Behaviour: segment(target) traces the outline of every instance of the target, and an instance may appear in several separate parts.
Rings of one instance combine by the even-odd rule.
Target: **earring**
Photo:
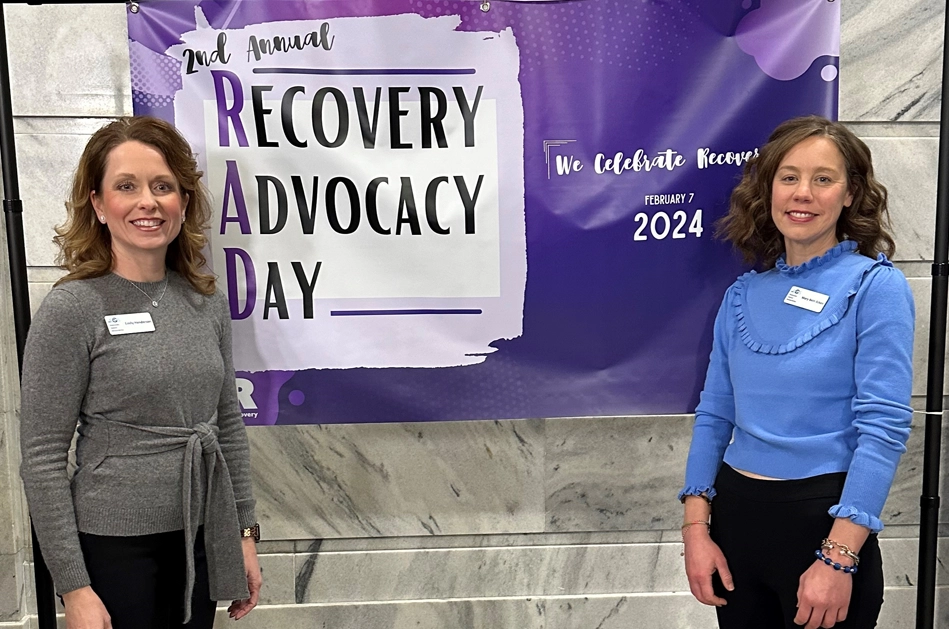
[[[182,219],[181,220],[183,224],[186,220],[186,216],[183,212],[182,217]]]
[[[105,216],[103,215],[99,215],[99,218],[100,222],[104,224],[106,221]]]

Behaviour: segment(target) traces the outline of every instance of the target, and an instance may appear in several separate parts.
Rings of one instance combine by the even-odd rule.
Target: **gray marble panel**
[[[303,605],[259,607],[238,623],[242,629],[338,629],[345,628],[378,629],[556,629],[545,622],[543,602],[519,599],[451,601],[382,602],[358,604]],[[231,626],[225,610],[218,610],[216,626]]]
[[[598,595],[616,593],[639,593],[689,591],[680,554],[681,544],[617,544],[506,548],[482,548],[404,551],[340,552],[323,552],[297,555],[297,603],[388,600],[459,599],[519,596]]]
[[[22,618],[20,594],[20,586],[17,580],[17,563],[20,559],[16,553],[10,554],[0,553],[0,622],[18,620]]]
[[[861,0],[841,2],[840,89],[839,119],[849,121],[882,121],[939,120],[941,90],[943,30],[945,3],[928,0]]]
[[[522,420],[270,427],[249,429],[257,513],[268,539],[293,539],[537,532],[543,530],[543,421]]]
[[[544,601],[548,627],[560,629],[628,629],[632,627],[640,629],[715,629],[717,625],[714,608],[699,604],[689,593],[667,593],[658,595],[646,595],[608,596],[576,598],[572,597]]]
[[[912,526],[915,530],[906,537],[918,537],[918,526],[920,522],[920,497],[922,493],[922,475],[924,466],[925,418],[918,413],[914,418],[913,427],[907,446],[907,451],[902,457],[889,495],[883,510],[882,518],[886,526],[885,533],[892,526]],[[941,471],[939,493],[942,498],[939,512],[940,536],[945,536],[947,532],[944,525],[949,523],[949,502],[946,498],[949,493],[949,475],[945,474],[949,466],[949,446],[945,432],[943,431],[941,447],[940,467]]]
[[[54,284],[46,282],[41,283],[33,282],[29,282],[29,294],[31,313],[35,316],[37,310],[45,298],[52,288]]]
[[[0,301],[0,555],[9,559],[11,563],[2,565],[5,574],[13,569],[13,583],[18,586],[23,582],[18,577],[18,571],[22,573],[22,562],[17,558],[28,543],[29,536],[25,503],[18,474],[20,458],[19,453],[19,426],[18,422],[19,388],[15,331],[13,324],[12,301],[8,296]],[[0,295],[12,295],[8,258],[5,254],[0,261]],[[4,224],[0,229],[0,248],[6,250],[6,230]],[[12,596],[19,606],[19,594],[16,588]]]
[[[284,554],[262,554],[258,556],[264,583],[260,593],[259,605],[272,605],[291,604],[295,602],[295,589],[294,555],[290,553]]]
[[[887,588],[884,593],[884,602],[877,625],[881,629],[914,629],[916,625],[916,606],[917,592],[915,588],[903,587],[901,588]],[[939,587],[936,591],[934,622],[933,626],[938,628],[949,627],[949,588]]]
[[[30,266],[54,266],[57,249],[52,241],[55,226],[63,223],[66,217],[64,205],[79,157],[88,139],[88,135],[80,134],[36,133],[16,135],[20,188],[20,195],[23,200],[27,261]]]
[[[920,521],[921,472],[923,464],[924,442],[924,425],[923,418],[917,414],[914,418],[913,427],[907,445],[907,450],[901,458],[893,484],[882,512],[881,517],[886,527],[908,525],[918,525]]]
[[[693,420],[691,416],[639,416],[608,418],[548,419],[546,425],[546,452],[547,532],[656,529],[678,529],[681,522],[681,506],[675,498],[682,485]]]
[[[28,270],[28,282],[30,303],[31,311],[34,316],[37,310],[58,279],[65,275],[65,271],[56,267],[30,267]]]
[[[132,114],[126,9],[124,3],[81,4],[73,6],[62,3],[37,6],[4,4],[14,113],[21,116],[111,116]]]
[[[10,438],[9,429],[0,422],[0,556],[6,556],[14,554],[22,545],[22,541],[17,534],[18,528],[14,515],[13,502],[19,499],[12,494],[14,490],[19,491],[18,485],[13,482],[13,475],[15,471],[15,467],[9,457],[7,450],[13,448],[8,442]]]
[[[329,552],[324,550],[296,555],[296,603],[323,603],[389,600],[456,599],[520,596],[526,597],[687,592],[688,586],[680,553],[682,547],[677,530],[668,543],[655,544],[617,544],[463,548]],[[917,576],[918,534],[907,538],[884,537],[880,543],[884,558],[884,577],[886,587],[914,586]],[[949,585],[949,569],[940,565],[937,569],[937,586]],[[944,538],[939,541],[940,557],[949,552],[949,539]]]
[[[7,384],[16,387],[15,370],[11,377],[3,379],[4,389],[0,390],[0,397],[4,398],[5,409],[0,412],[0,556],[9,556],[14,554],[26,544],[26,529],[20,521],[25,512],[22,501],[18,471],[20,458],[19,453],[17,415],[11,407],[17,397],[14,390],[6,389]],[[12,353],[15,360],[15,348],[6,347],[3,352],[8,356]]]
[[[586,419],[584,426],[557,419],[547,421],[547,494],[548,531],[666,529],[672,532],[663,541],[676,540],[681,517],[681,507],[675,500],[676,493],[681,488],[692,425],[692,416],[647,417]],[[918,526],[924,439],[924,418],[916,414],[913,428],[882,515],[887,526]],[[939,521],[949,522],[949,506],[944,506]]]
[[[901,261],[932,260],[935,229],[936,188],[938,165],[938,138],[924,137],[863,137],[872,152],[876,177],[888,188],[889,207],[896,244],[895,259]]]
[[[53,282],[62,275],[63,271],[55,267],[56,247],[52,241],[55,226],[64,222],[66,216],[64,204],[69,193],[72,177],[83,149],[90,135],[109,121],[107,119],[85,118],[17,118],[15,122],[15,138],[21,198],[24,206],[23,217],[30,282]]]
[[[257,545],[257,551],[258,555],[275,554],[293,554],[296,550],[297,542],[292,540],[269,540],[262,539]]]
[[[898,261],[894,262],[894,266],[900,270],[908,280],[913,279],[931,279],[932,261],[916,261],[912,262],[906,261]]]
[[[510,629],[676,629],[714,629],[716,625],[714,610],[696,603],[689,595],[678,594],[590,597],[558,597],[485,599],[391,603],[283,606],[257,609],[244,621],[249,629],[283,629],[290,626],[302,629],[318,628],[357,627],[361,629]],[[223,622],[227,616],[219,610],[218,621]]]
[[[918,578],[918,557],[919,539],[880,539],[880,546],[883,557],[885,580],[886,586],[899,587],[912,587],[916,585]],[[936,586],[949,586],[949,567],[937,560],[936,569]],[[943,538],[938,540],[937,553],[939,557],[946,557],[949,550],[949,539]]]
[[[908,281],[913,294],[916,310],[916,327],[913,354],[913,387],[912,391],[914,396],[926,396],[927,392],[929,353],[930,324],[932,297],[932,282],[930,278],[910,278]],[[949,379],[944,379],[944,392],[949,393]],[[949,352],[949,335],[947,335],[947,352]]]
[[[36,614],[35,585],[32,560],[32,549],[29,547],[20,551],[19,556],[17,582],[20,589],[20,603],[22,614]]]
[[[939,138],[940,125],[938,120],[928,121],[908,121],[886,122],[858,121],[844,120],[843,122],[859,137],[924,137]]]
[[[57,267],[37,266],[29,266],[27,270],[28,281],[32,284],[34,283],[41,284],[46,283],[50,285],[65,275],[65,271]]]
[[[295,542],[295,551],[301,553],[313,552],[310,547],[318,540],[320,551],[335,552],[354,551],[358,552],[377,551],[450,549],[465,548],[499,548],[539,546],[644,544],[657,543],[666,540],[662,537],[667,531],[654,530],[650,531],[609,531],[574,533],[545,533],[478,535],[428,536],[313,540],[299,540]],[[673,541],[679,540],[676,536]]]

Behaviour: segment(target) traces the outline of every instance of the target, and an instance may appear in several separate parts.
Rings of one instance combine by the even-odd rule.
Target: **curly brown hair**
[[[769,269],[785,251],[784,239],[771,218],[772,185],[776,171],[789,150],[809,137],[820,136],[831,140],[843,156],[849,189],[853,195],[853,203],[843,208],[836,226],[836,236],[839,241],[846,239],[856,241],[860,254],[875,258],[881,251],[891,258],[895,251],[888,210],[886,188],[875,179],[870,149],[844,125],[819,116],[807,116],[788,120],[778,126],[757,155],[746,164],[741,181],[732,192],[728,214],[716,223],[716,235],[731,242],[747,262]]]
[[[57,227],[54,241],[60,249],[56,262],[68,273],[56,283],[103,276],[111,272],[113,262],[110,231],[98,221],[91,199],[91,193],[101,190],[108,159],[114,148],[128,141],[141,142],[159,151],[176,179],[183,195],[187,195],[188,201],[180,233],[168,247],[164,264],[186,279],[198,293],[209,295],[215,292],[215,277],[205,271],[207,261],[202,251],[208,242],[205,232],[210,226],[211,210],[209,196],[201,182],[201,173],[188,143],[175,127],[163,120],[149,116],[133,116],[118,119],[102,127],[91,136],[81,156],[73,180],[70,196],[66,203],[67,218],[64,224]]]

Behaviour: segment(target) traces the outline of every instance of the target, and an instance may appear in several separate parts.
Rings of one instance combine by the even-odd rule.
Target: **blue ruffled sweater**
[[[797,479],[835,472],[849,472],[839,504],[829,509],[833,517],[845,517],[876,532],[884,528],[880,516],[910,430],[913,336],[915,319],[913,299],[907,281],[881,253],[876,261],[857,253],[854,241],[843,241],[822,256],[791,268],[780,258],[774,270],[745,273],[727,290],[715,322],[713,350],[695,421],[682,495],[715,494],[714,481],[722,461],[734,468],[774,478]],[[819,314],[784,302],[791,288],[796,286],[830,296]]]

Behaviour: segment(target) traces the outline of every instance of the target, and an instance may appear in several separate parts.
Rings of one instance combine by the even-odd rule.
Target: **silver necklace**
[[[123,278],[131,285],[144,295],[150,300],[153,307],[158,307],[159,303],[163,297],[167,288],[168,282],[168,278],[166,274],[163,288],[160,294],[157,299],[154,298],[136,284],[126,278]]]

